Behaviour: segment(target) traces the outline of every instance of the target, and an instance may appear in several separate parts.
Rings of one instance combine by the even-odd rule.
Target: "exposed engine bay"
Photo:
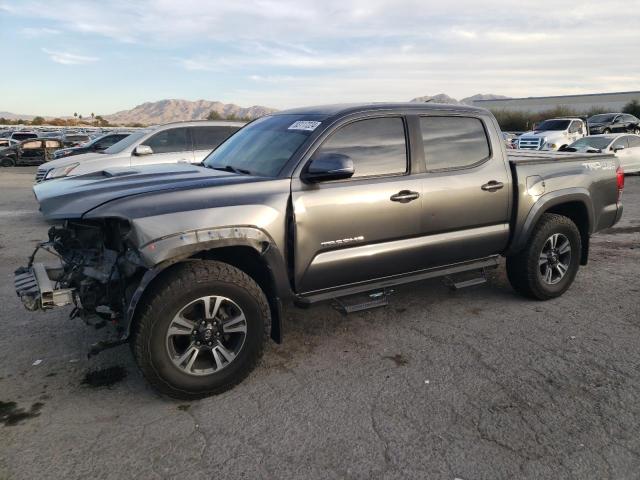
[[[76,305],[70,316],[81,316],[88,324],[93,319],[110,320],[122,332],[121,323],[132,294],[146,270],[137,251],[128,241],[129,227],[128,222],[117,219],[106,219],[102,221],[66,221],[63,226],[54,226],[49,229],[47,241],[38,245],[29,259],[28,265],[17,270],[15,280],[17,293],[29,310],[43,310],[69,304]],[[41,249],[59,258],[58,266],[47,266],[33,261]]]

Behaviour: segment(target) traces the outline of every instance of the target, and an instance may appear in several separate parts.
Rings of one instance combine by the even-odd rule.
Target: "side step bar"
[[[345,297],[363,293],[379,291],[403,284],[426,279],[442,277],[475,270],[480,270],[494,268],[499,265],[499,255],[494,256],[472,261],[459,263],[443,268],[437,268],[419,271],[409,274],[390,277],[373,282],[366,282],[337,289],[315,291],[300,295],[294,300],[297,304],[303,306],[326,300],[334,300],[341,297]]]
[[[389,303],[389,297],[393,292],[393,290],[385,290],[383,291],[375,292],[370,294],[365,297],[364,295],[358,295],[351,297],[336,298],[334,301],[334,308],[346,315],[357,312],[387,306]]]

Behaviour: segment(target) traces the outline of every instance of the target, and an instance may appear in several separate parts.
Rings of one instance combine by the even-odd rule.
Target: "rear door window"
[[[142,143],[151,147],[154,154],[159,153],[166,153],[181,152],[191,150],[190,142],[188,140],[188,135],[187,128],[174,128],[162,131],[161,131]]]
[[[401,174],[407,172],[407,153],[404,124],[402,118],[396,117],[387,117],[356,121],[340,128],[325,141],[315,153],[314,156],[325,153],[336,153],[346,155],[352,159],[354,166],[354,174],[352,178],[357,177]]]
[[[205,150],[210,151],[217,147],[225,140],[239,129],[239,127],[223,126],[198,126],[196,127],[191,127],[192,139],[193,137],[194,150],[199,151]]]
[[[424,147],[425,158],[428,170],[433,171],[470,167],[485,161],[490,155],[490,149],[487,135],[481,120],[477,118],[452,116],[446,117],[435,117],[421,117],[420,122]]]

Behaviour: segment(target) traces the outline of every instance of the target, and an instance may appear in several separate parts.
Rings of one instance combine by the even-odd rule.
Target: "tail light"
[[[616,171],[617,187],[618,193],[617,202],[619,205],[622,195],[622,194],[624,187],[625,181],[623,167],[619,166]]]

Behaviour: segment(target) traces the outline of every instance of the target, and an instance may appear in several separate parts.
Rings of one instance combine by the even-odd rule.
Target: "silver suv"
[[[37,183],[47,180],[80,175],[115,168],[130,167],[141,165],[168,163],[199,163],[215,148],[245,124],[241,122],[219,121],[193,121],[189,122],[178,122],[136,131],[124,139],[101,152],[89,153],[59,159],[48,162],[39,167],[35,179]]]

